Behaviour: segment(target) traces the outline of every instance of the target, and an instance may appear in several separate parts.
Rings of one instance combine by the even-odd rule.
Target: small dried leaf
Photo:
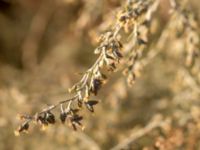
[[[83,117],[78,115],[74,115],[73,117],[72,115],[71,121],[76,122],[78,122],[82,120],[83,118]]]
[[[28,130],[29,128],[29,124],[30,123],[26,122],[21,126],[20,125],[19,132],[25,131],[23,130]]]
[[[60,117],[61,122],[64,123],[65,123],[65,121],[67,117],[67,113],[65,112],[61,112]]]
[[[93,106],[99,103],[97,102],[99,101],[94,100],[90,100],[90,101],[85,102],[86,107],[90,112],[94,112],[94,110]]]
[[[36,119],[37,122],[43,125],[48,125],[48,121],[47,123],[45,116],[46,118],[45,114],[44,116],[38,116]]]
[[[117,50],[113,50],[113,55],[118,59],[119,59],[123,57],[121,53]]]
[[[70,111],[74,114],[76,114],[81,110],[79,109],[72,109],[71,107]]]
[[[127,16],[125,15],[121,15],[119,19],[120,22],[125,22],[127,18]]]
[[[20,126],[19,127],[16,131],[14,131],[15,136],[19,136],[21,132],[27,132],[29,128],[29,123],[27,122],[25,122]]]
[[[93,106],[99,103],[98,102],[97,100],[91,100],[86,102],[85,103],[91,106]]]
[[[77,128],[75,124],[73,123],[71,123],[72,126],[74,131],[77,131]]]
[[[98,90],[101,88],[102,82],[102,81],[98,79],[94,79],[92,83],[92,87],[91,85],[90,91],[96,95],[97,95]]]
[[[46,115],[46,121],[51,124],[54,124],[55,122],[55,118],[54,114],[53,114],[50,112],[49,111]]]

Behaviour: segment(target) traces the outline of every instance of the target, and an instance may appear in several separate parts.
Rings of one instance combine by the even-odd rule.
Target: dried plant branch
[[[141,57],[144,50],[145,48],[146,50],[149,39],[150,26],[152,21],[153,16],[152,18],[153,13],[157,10],[159,3],[159,1],[156,1],[152,2],[152,6],[151,4],[150,6],[146,0],[147,3],[144,3],[140,1],[138,3],[142,5],[141,7],[143,8],[142,10],[144,11],[142,16],[136,20],[137,21],[133,24],[128,24],[126,27],[127,33],[129,29],[129,28],[133,27],[132,35],[133,37],[131,41],[131,48],[127,55],[128,59],[128,65],[124,71],[124,75],[126,75],[128,84],[131,85],[135,82],[136,77],[139,76],[139,70],[141,69],[137,62],[137,60]]]
[[[174,25],[177,35],[181,37],[185,42],[186,51],[187,55],[186,60],[186,66],[191,67],[193,66],[198,59],[199,53],[199,43],[200,41],[199,36],[198,23],[197,18],[191,10],[185,7],[186,4],[187,6],[188,1],[184,1],[186,2],[180,4],[173,0],[171,3],[173,10],[172,8],[173,18],[179,21],[174,22]]]
[[[73,85],[69,90],[72,96],[68,99],[58,102],[43,109],[43,110],[32,115],[21,115],[20,118],[24,121],[16,131],[16,136],[20,133],[28,130],[31,122],[35,122],[45,127],[50,124],[54,124],[56,120],[53,111],[58,108],[60,109],[60,119],[62,123],[68,122],[71,127],[75,130],[78,128],[85,129],[81,122],[83,118],[79,113],[79,111],[82,107],[86,107],[90,112],[94,112],[94,106],[99,102],[96,100],[91,100],[92,95],[96,96],[101,88],[106,82],[108,78],[108,74],[118,70],[120,65],[125,64],[126,68],[124,71],[130,85],[134,83],[135,79],[138,75],[141,68],[145,66],[152,59],[162,50],[166,41],[170,34],[168,30],[174,27],[177,28],[177,24],[173,21],[177,16],[182,18],[180,22],[182,27],[183,32],[189,40],[186,40],[186,45],[188,45],[188,56],[190,60],[196,51],[199,41],[197,31],[197,24],[192,14],[181,8],[175,0],[171,1],[171,5],[173,9],[171,17],[167,26],[163,31],[160,37],[157,41],[156,45],[152,46],[158,50],[151,50],[145,58],[142,60],[143,51],[148,48],[148,44],[150,31],[150,26],[153,19],[153,15],[157,10],[160,0],[154,0],[140,1],[138,0],[132,1],[128,0],[124,8],[121,8],[114,23],[109,31],[99,37],[99,46],[93,52],[99,56],[94,63],[83,75],[79,82]],[[124,32],[128,34],[127,43],[123,42],[122,39]],[[153,128],[150,125],[143,134],[138,133],[139,137]],[[134,140],[138,136],[131,138]]]
[[[1,110],[0,123],[2,144],[0,149],[11,149],[15,147],[21,148],[37,146],[38,140],[40,149],[46,149],[56,147],[64,147],[66,143],[70,148],[91,149],[134,149],[153,150],[200,149],[200,58],[200,30],[199,25],[200,21],[198,0],[128,0],[124,1],[108,0],[64,0],[60,1],[52,0],[36,1],[32,0],[26,1],[16,0],[16,2],[8,2],[6,6],[0,0],[0,25],[2,33],[0,37],[0,66],[0,96]],[[15,107],[21,108],[20,111],[24,112],[23,108],[31,110],[19,115],[19,126],[15,132],[17,136],[39,128],[44,130],[48,127],[48,136],[41,142],[37,135],[33,134],[30,138],[22,138],[17,139],[9,134],[16,122],[13,118],[13,113],[17,114]],[[71,69],[77,65],[80,69],[80,64],[90,57],[94,60],[84,72],[80,73],[77,81],[67,91],[64,87],[70,84]],[[49,42],[58,45],[49,51],[39,52],[41,41],[43,46],[49,48]],[[85,49],[89,48],[88,41],[94,46],[94,56],[87,56]],[[38,57],[43,54],[47,56],[42,64],[37,64]],[[20,36],[26,25],[26,20],[29,25],[27,32],[24,38]],[[72,63],[76,61],[75,66],[69,66],[66,71],[63,62]],[[12,65],[23,65],[23,69],[12,68]],[[87,131],[74,132],[73,130],[83,130],[86,123]],[[101,101],[103,107],[96,108]],[[43,38],[48,25],[48,33]],[[69,130],[64,131],[66,126],[70,126]],[[136,82],[133,88],[127,89]],[[77,48],[81,49],[77,56]],[[94,119],[85,121],[89,117]],[[21,49],[17,46],[21,43]],[[28,103],[34,99],[34,103]],[[102,101],[98,100],[100,95]],[[66,59],[66,54],[70,54]]]
[[[132,133],[131,134],[131,135],[118,144],[112,148],[110,149],[112,150],[116,150],[127,149],[131,143],[132,143],[138,139],[144,136],[153,130],[157,128],[163,128],[164,126],[168,126],[170,124],[170,120],[167,119],[163,120],[162,117],[158,116],[156,117],[147,125],[143,128],[136,131]]]
[[[198,82],[191,74],[186,68],[182,67],[180,70],[180,71],[184,76],[186,80],[186,81],[188,84],[193,90],[194,91],[198,93],[200,93],[200,84]]]
[[[186,5],[187,5],[189,1],[187,0],[186,0],[183,2],[179,3],[175,0],[171,0],[172,11],[173,15],[173,19],[177,20],[179,21],[173,22],[173,27],[178,37],[176,38],[181,38],[183,42],[184,40],[184,45],[186,53],[186,60],[185,62],[187,69],[183,69],[181,67],[181,70],[186,70],[184,71],[187,76],[188,76],[188,78],[194,85],[194,87],[197,87],[197,85],[200,85],[200,76],[199,71],[200,71],[199,67],[200,63],[200,48],[199,50],[200,42],[200,32],[198,27],[199,27],[197,16],[196,17],[192,10],[187,8]],[[192,82],[191,77],[193,77],[194,78]],[[187,70],[188,72],[187,74],[185,71]]]
[[[100,55],[96,61],[83,75],[80,81],[68,90],[74,95],[72,98],[59,102],[44,109],[40,112],[32,116],[26,115],[21,115],[20,118],[25,122],[15,131],[17,136],[20,132],[27,131],[31,122],[35,122],[41,124],[43,127],[49,124],[55,124],[55,117],[52,111],[60,106],[60,120],[64,123],[66,119],[70,124],[75,131],[79,127],[84,128],[80,121],[84,118],[78,114],[79,109],[84,105],[90,112],[94,112],[94,106],[99,102],[95,100],[89,100],[92,93],[96,96],[99,90],[106,81],[107,77],[103,72],[112,72],[116,70],[119,63],[122,58],[122,48],[123,46],[120,40],[120,32],[123,28],[127,32],[133,32],[137,41],[139,45],[144,43],[143,39],[138,38],[138,32],[136,31],[139,25],[144,24],[145,21],[149,21],[153,12],[155,11],[159,3],[159,0],[156,1],[150,0],[144,2],[138,1],[128,1],[126,8],[121,10],[116,21],[111,30],[102,35],[99,40],[101,45],[95,49],[94,53]],[[67,108],[63,106],[67,104]],[[133,30],[130,29],[133,27]]]

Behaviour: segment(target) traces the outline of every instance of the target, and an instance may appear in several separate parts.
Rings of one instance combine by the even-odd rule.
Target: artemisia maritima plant
[[[44,128],[50,124],[54,124],[58,120],[63,123],[68,123],[75,131],[78,128],[84,129],[84,126],[81,122],[83,117],[79,111],[83,107],[87,108],[92,114],[99,101],[94,99],[94,98],[102,87],[109,79],[112,74],[117,71],[122,71],[130,86],[134,83],[136,78],[140,75],[140,71],[149,60],[154,58],[163,48],[163,46],[169,36],[175,39],[180,39],[184,42],[186,51],[182,52],[186,54],[186,66],[188,67],[188,71],[192,74],[199,73],[192,70],[199,68],[199,37],[198,26],[195,15],[186,7],[187,1],[179,3],[174,0],[170,0],[171,7],[170,10],[170,19],[169,19],[166,27],[161,30],[163,30],[159,38],[156,39],[156,42],[151,39],[158,31],[151,31],[154,26],[154,21],[159,17],[159,6],[163,4],[161,0],[127,0],[125,4],[121,7],[116,16],[116,20],[113,21],[111,28],[106,29],[106,32],[99,37],[99,44],[94,52],[98,57],[94,63],[82,76],[79,82],[73,85],[69,90],[71,97],[63,101],[59,101],[55,104],[53,104],[32,115],[20,115],[19,117],[23,122],[15,132],[16,135],[29,130],[29,126],[34,122]],[[60,116],[55,116],[55,110],[60,110]]]

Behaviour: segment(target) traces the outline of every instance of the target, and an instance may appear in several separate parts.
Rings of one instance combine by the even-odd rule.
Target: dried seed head
[[[25,132],[27,132],[29,128],[29,122],[25,122],[20,126],[19,127],[15,132],[14,132],[17,137],[18,135],[19,137],[20,133]]]
[[[46,121],[51,124],[54,124],[55,122],[55,118],[54,113],[53,115],[50,111],[46,113]]]
[[[137,48],[133,48],[133,49],[130,61],[131,61],[131,64],[128,64],[128,69],[127,67],[126,74],[131,73],[128,77],[129,82],[133,83],[137,74],[135,70],[135,66],[137,58],[141,52],[139,53],[141,49],[140,46],[143,47],[147,40],[146,41],[147,37],[138,31],[143,30],[140,26],[146,26],[144,25],[151,22],[150,18],[145,24],[145,18],[146,18],[144,13],[148,11],[149,6],[151,5],[151,1],[129,0],[128,2],[128,6],[120,12],[118,19],[116,23],[113,28],[101,36],[99,42],[101,42],[99,47],[95,49],[94,53],[99,55],[99,57],[92,67],[88,69],[80,81],[71,88],[68,92],[73,92],[75,96],[67,100],[62,101],[43,110],[34,116],[22,116],[21,119],[26,120],[34,120],[42,125],[44,130],[49,124],[55,124],[55,116],[49,111],[51,111],[58,106],[61,105],[60,121],[65,124],[66,118],[75,131],[79,127],[83,127],[81,123],[83,117],[78,115],[79,109],[71,109],[77,106],[82,107],[83,103],[90,112],[94,112],[94,106],[99,102],[94,100],[88,100],[91,94],[97,95],[98,91],[105,82],[107,78],[102,72],[107,70],[112,71],[116,70],[119,61],[123,56],[121,52],[123,46],[119,40],[123,37],[120,33],[123,28],[126,32],[133,31],[134,42],[139,48],[135,51],[133,51]],[[28,130],[29,126],[28,121],[18,129],[17,133]],[[67,109],[63,110],[62,105],[63,103],[68,104]],[[194,38],[190,38],[190,43],[194,43]],[[187,24],[183,24],[182,26],[187,26]],[[133,69],[135,71],[132,73]],[[146,32],[146,30],[142,32]]]
[[[126,15],[122,15],[119,17],[119,21],[122,22],[126,22],[127,16]]]
[[[123,57],[121,53],[116,49],[112,51],[113,54],[116,59],[118,59],[119,62],[119,58],[120,59]]]
[[[39,124],[44,125],[48,125],[48,123],[45,117],[45,114],[44,116],[38,115],[40,116],[37,116],[36,120]]]
[[[92,100],[85,102],[85,105],[87,109],[91,112],[94,112],[94,110],[93,106],[99,103],[97,102],[99,101],[93,100]]]
[[[99,89],[101,88],[102,82],[100,79],[93,79],[92,84],[91,88],[90,86],[90,90],[93,94],[94,92],[94,95],[97,95]]]
[[[65,121],[67,117],[67,113],[65,112],[61,112],[60,115],[60,119],[62,123],[65,123]]]
[[[77,115],[74,115],[71,117],[71,121],[74,122],[80,122],[83,118],[83,117],[76,114]]]
[[[71,108],[69,112],[73,115],[75,115],[81,110],[77,109],[73,109]]]
[[[82,130],[83,127],[81,122],[83,118],[83,117],[76,114],[77,115],[74,115],[70,116],[70,124],[76,132],[77,129],[77,126],[81,127]]]

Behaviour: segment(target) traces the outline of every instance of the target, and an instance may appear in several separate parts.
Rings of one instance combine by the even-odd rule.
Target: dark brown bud
[[[71,117],[71,121],[74,122],[80,122],[83,118],[83,117],[78,115],[74,115]]]
[[[78,115],[74,115],[70,117],[71,124],[74,130],[77,130],[76,124],[77,125],[81,127],[82,127],[82,125],[80,121],[84,118],[83,117]]]
[[[86,102],[85,103],[86,107],[90,112],[94,112],[94,110],[93,106],[97,104],[99,102],[95,100],[91,100]]]
[[[65,112],[61,112],[60,117],[61,122],[64,123],[65,123],[65,121],[67,117],[67,113]]]
[[[48,125],[48,123],[45,117],[45,115],[43,116],[38,116],[36,120],[38,122],[41,124],[46,125]]]
[[[97,95],[98,90],[101,88],[102,82],[102,81],[98,79],[94,79],[93,82],[92,86],[91,87],[90,91],[96,95]]]
[[[19,136],[21,132],[24,132],[28,130],[29,128],[29,122],[28,121],[24,122],[21,126],[20,125],[18,129],[14,131],[15,136]]]
[[[76,124],[72,122],[71,124],[73,128],[74,131],[78,130],[77,129],[76,125],[74,125]]]
[[[127,16],[126,15],[122,15],[121,17],[120,15],[119,21],[121,22],[125,22],[127,18]]]
[[[71,107],[70,112],[73,114],[77,114],[79,111],[79,109],[72,109]]]
[[[18,132],[20,132],[27,131],[29,128],[29,124],[30,123],[26,122],[24,123],[19,127]]]
[[[46,117],[46,121],[51,124],[54,124],[55,122],[55,118],[54,114],[50,113],[52,112],[47,112]]]
[[[123,57],[121,53],[117,50],[113,50],[113,52],[112,52],[114,56],[118,59],[122,58]]]

